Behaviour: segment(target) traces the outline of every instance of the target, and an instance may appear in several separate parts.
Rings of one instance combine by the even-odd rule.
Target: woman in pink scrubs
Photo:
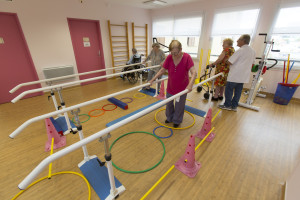
[[[182,52],[182,47],[181,43],[177,40],[173,40],[169,46],[169,50],[171,53],[166,59],[161,70],[157,73],[155,77],[149,81],[151,86],[152,82],[162,75],[168,70],[168,76],[167,93],[166,97],[168,98],[186,89],[192,92],[192,87],[197,75],[192,58],[189,54]],[[166,118],[165,123],[173,122],[173,125],[176,129],[182,122],[184,114],[185,105],[187,94],[185,94],[175,99],[175,106],[173,101],[167,103],[166,108]],[[189,71],[191,74],[191,78],[189,81]]]

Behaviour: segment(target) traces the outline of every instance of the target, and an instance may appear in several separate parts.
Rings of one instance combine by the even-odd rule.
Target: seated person
[[[136,49],[134,48],[132,48],[132,53],[133,55],[131,56],[129,61],[125,63],[127,64],[125,65],[128,65],[136,63],[140,63],[141,61],[141,55],[138,54]],[[122,70],[122,72],[134,69],[135,67],[136,69],[140,67],[135,66],[127,66],[129,67],[124,67]],[[124,80],[124,75],[119,76]]]
[[[130,60],[126,63],[127,65],[136,63],[140,63],[141,61],[141,55],[138,54],[136,49],[134,48],[132,48],[132,54],[133,54],[130,58]]]

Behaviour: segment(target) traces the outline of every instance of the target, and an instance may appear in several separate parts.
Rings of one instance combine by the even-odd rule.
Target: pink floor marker
[[[50,151],[51,149],[51,144],[52,138],[54,138],[54,142],[53,149],[56,149],[62,147],[66,145],[66,136],[61,136],[57,131],[49,118],[46,118],[45,120],[47,132],[48,138],[48,140],[45,145],[45,151]]]
[[[195,161],[195,135],[191,135],[190,138],[189,142],[186,149],[185,153],[175,164],[175,168],[177,169],[186,175],[191,178],[195,177],[198,171],[200,170],[201,166],[200,162]]]
[[[166,99],[164,85],[164,81],[161,82],[160,92],[158,96],[156,98],[163,100]]]
[[[209,132],[211,129],[212,110],[211,108],[210,108],[207,113],[205,120],[201,129],[196,135],[196,137],[203,139]],[[210,133],[210,135],[205,139],[207,140],[205,141],[212,142],[215,137],[215,134],[214,133]]]

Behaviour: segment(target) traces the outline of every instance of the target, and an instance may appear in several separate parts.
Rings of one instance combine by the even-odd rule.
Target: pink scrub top
[[[169,78],[168,79],[167,92],[172,95],[174,95],[184,90],[185,90],[189,83],[189,72],[190,68],[194,66],[194,64],[192,59],[190,55],[184,52],[181,60],[177,66],[176,67],[173,61],[172,56],[173,55],[168,55],[163,65],[163,66],[167,71],[168,69],[168,74]]]

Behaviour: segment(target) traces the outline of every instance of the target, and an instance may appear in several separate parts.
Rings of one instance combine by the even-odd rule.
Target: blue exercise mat
[[[54,120],[58,123],[60,127],[63,131],[64,132],[68,131],[68,127],[64,116],[61,116],[57,118]],[[76,127],[72,121],[70,119],[70,123],[72,128],[76,128]]]
[[[185,105],[185,110],[196,115],[203,117],[206,115],[206,112],[195,108],[190,106]]]
[[[109,179],[107,166],[100,166],[99,162],[97,161],[97,157],[94,158],[85,162],[80,168],[81,171],[87,179],[101,200],[105,200],[110,194],[110,188],[111,190]],[[115,177],[114,177],[116,188],[120,187],[122,185],[119,180]]]
[[[140,92],[153,97],[155,95],[156,89],[151,88],[149,89],[142,89],[138,92]]]
[[[157,101],[149,105],[135,111],[124,116],[110,122],[106,124],[107,127],[111,126],[131,116],[141,111],[146,109],[147,108],[152,106],[162,101],[160,100],[158,101]]]

